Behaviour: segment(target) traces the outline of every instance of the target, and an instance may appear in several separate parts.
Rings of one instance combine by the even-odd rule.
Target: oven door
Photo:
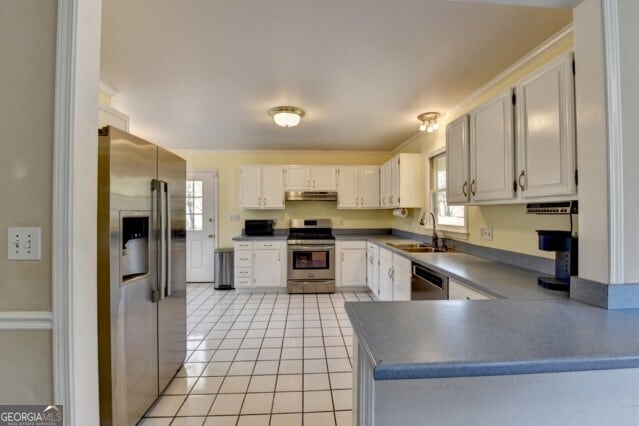
[[[288,280],[335,280],[334,254],[335,250],[335,245],[288,245]]]

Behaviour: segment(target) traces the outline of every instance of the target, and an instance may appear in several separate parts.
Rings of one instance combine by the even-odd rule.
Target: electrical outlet
[[[240,220],[240,215],[238,214],[230,214],[229,217],[229,221],[232,222],[239,222]]]
[[[8,228],[8,260],[41,260],[41,228]]]
[[[493,240],[493,227],[491,226],[483,226],[485,227],[480,227],[480,239],[485,240]]]

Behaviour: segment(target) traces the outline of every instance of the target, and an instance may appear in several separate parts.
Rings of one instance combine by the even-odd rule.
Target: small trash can
[[[234,289],[234,253],[233,248],[220,248],[214,250],[214,266],[215,270],[214,279],[214,289]]]

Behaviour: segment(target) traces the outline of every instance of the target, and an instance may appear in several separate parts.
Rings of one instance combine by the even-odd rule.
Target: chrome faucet
[[[432,218],[433,222],[432,235],[432,244],[435,248],[435,249],[439,248],[438,245],[438,240],[439,240],[436,228],[436,222],[435,217],[432,211],[427,212]]]

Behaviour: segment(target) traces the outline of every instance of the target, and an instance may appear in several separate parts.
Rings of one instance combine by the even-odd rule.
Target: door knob
[[[209,233],[208,238],[213,238],[216,236],[214,234],[210,234]]]

